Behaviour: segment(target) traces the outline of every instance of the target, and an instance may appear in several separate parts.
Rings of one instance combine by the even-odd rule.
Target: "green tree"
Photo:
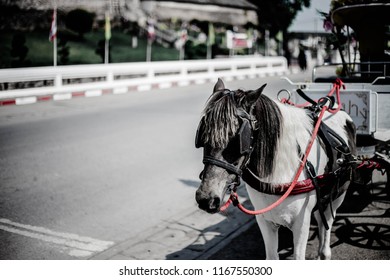
[[[67,28],[79,34],[79,37],[82,38],[84,34],[90,32],[92,29],[92,27],[95,15],[93,13],[89,13],[89,12],[82,9],[76,9],[69,12],[66,17],[65,22]]]
[[[311,0],[260,0],[262,1],[254,0],[248,0],[252,3],[258,7],[258,16],[260,31],[264,32],[266,30],[270,31],[270,36],[274,38],[278,41],[282,40],[283,48],[284,52],[289,64],[290,54],[288,48],[288,35],[287,28],[291,25],[297,14],[300,11],[305,7],[309,7]],[[282,39],[278,36],[275,36],[280,32],[283,34]]]
[[[17,33],[13,36],[11,44],[11,55],[14,59],[11,63],[12,67],[22,67],[29,66],[31,62],[28,60],[26,60],[27,55],[29,50],[27,46],[25,45],[26,43],[26,39],[24,34],[22,33]]]
[[[263,30],[270,30],[270,37],[275,37],[279,31],[286,33],[289,26],[291,25],[297,14],[304,7],[309,7],[311,0],[260,0],[262,1],[254,0],[249,1],[258,7],[258,11],[259,27]]]
[[[60,64],[64,65],[68,64],[69,60],[69,55],[70,53],[68,43],[67,45],[68,40],[66,38],[62,38],[59,40],[58,47],[58,52]]]

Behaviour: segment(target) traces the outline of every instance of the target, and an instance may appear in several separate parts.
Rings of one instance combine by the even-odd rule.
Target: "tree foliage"
[[[22,33],[15,33],[12,39],[11,48],[11,55],[14,59],[11,64],[12,64],[12,67],[24,67],[29,66],[31,62],[28,60],[26,60],[27,55],[29,51],[28,47],[24,44],[26,44],[26,39],[24,34]]]
[[[69,12],[66,17],[66,27],[71,30],[79,34],[80,37],[82,38],[84,34],[91,31],[95,15],[94,14],[89,12],[82,9],[76,9]]]
[[[254,0],[249,1],[259,8],[258,11],[259,27],[263,30],[269,30],[271,37],[274,37],[279,31],[286,32],[288,28],[292,23],[296,16],[299,11],[303,9],[303,7],[309,7],[311,0],[260,0],[262,1]]]

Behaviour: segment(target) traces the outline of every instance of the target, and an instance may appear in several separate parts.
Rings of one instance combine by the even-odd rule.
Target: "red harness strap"
[[[297,182],[294,188],[291,192],[290,195],[295,195],[303,193],[309,192],[315,189],[312,179],[309,178],[304,180]],[[329,183],[331,177],[334,177],[329,174],[326,174],[317,176],[319,187],[323,187]],[[288,189],[290,187],[291,183],[286,183],[284,184],[280,184],[273,187],[277,190],[274,194],[280,195],[283,195]]]

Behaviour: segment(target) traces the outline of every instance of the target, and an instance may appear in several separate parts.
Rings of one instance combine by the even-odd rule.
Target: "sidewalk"
[[[151,228],[140,236],[133,237],[125,241],[114,246],[103,252],[93,256],[92,259],[140,260],[161,260],[168,259],[172,260],[176,259],[181,260],[206,259],[220,250],[229,242],[255,224],[255,219],[251,216],[244,214],[232,206],[224,213],[212,215],[198,209],[195,204],[193,210],[168,220],[155,227]],[[240,195],[242,203],[250,208],[249,203],[246,199],[246,191],[243,185],[240,189]]]

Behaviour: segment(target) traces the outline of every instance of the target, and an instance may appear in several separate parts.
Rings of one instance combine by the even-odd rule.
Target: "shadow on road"
[[[385,182],[380,181],[364,186],[351,186],[348,192],[343,204],[340,208],[332,229],[331,248],[332,246],[332,259],[390,259],[390,198],[386,195]],[[265,259],[265,252],[263,239],[256,223],[252,223],[247,229],[234,238],[230,239],[225,246],[216,252],[208,256],[207,259],[230,260],[261,259]],[[292,259],[293,251],[292,233],[287,228],[280,228],[279,233],[279,253],[280,259]],[[306,256],[307,259],[315,259],[317,256],[318,238],[317,226],[313,218],[311,227]],[[211,229],[205,229],[206,232]]]

